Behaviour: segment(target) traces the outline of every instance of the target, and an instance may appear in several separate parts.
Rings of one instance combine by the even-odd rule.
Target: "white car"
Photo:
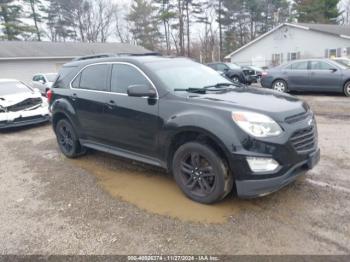
[[[40,91],[32,88],[17,80],[9,79],[0,79],[0,129],[22,126],[41,123],[48,121],[50,117],[47,100],[45,97],[42,97]]]
[[[51,88],[57,77],[57,73],[45,73],[43,74],[37,74],[33,76],[32,83],[33,88],[36,88],[40,90],[41,94],[46,95],[47,91]]]

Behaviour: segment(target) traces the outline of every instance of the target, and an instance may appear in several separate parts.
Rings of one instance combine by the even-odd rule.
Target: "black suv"
[[[52,113],[52,122],[59,146],[65,156],[73,158],[84,154],[87,148],[91,148],[164,168],[172,173],[178,185],[189,198],[202,203],[212,203],[222,199],[231,192],[234,184],[239,197],[255,197],[265,195],[281,188],[309,169],[313,168],[319,159],[320,153],[317,143],[317,129],[314,117],[307,104],[289,95],[269,90],[236,86],[211,68],[184,58],[169,58],[153,56],[124,56],[71,62],[61,69],[59,76],[48,96]]]

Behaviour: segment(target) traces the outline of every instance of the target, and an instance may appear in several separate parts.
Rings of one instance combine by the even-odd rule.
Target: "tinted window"
[[[81,74],[80,84],[79,87],[83,89],[102,91],[108,91],[107,85],[106,85],[108,73],[108,65],[95,65],[85,68]]]
[[[307,70],[308,68],[308,62],[306,61],[304,62],[299,62],[291,64],[291,65],[290,69],[295,70]]]
[[[111,90],[112,92],[121,93],[127,93],[127,90],[129,86],[134,85],[148,85],[150,84],[148,80],[135,68],[131,66],[122,64],[115,64],[114,66],[113,64],[111,83]]]
[[[319,61],[311,61],[311,69],[316,70],[329,70],[333,68],[335,67],[333,67],[327,63]]]
[[[81,74],[79,74],[74,80],[72,83],[72,87],[75,88],[79,88],[80,84]]]
[[[0,96],[8,95],[13,94],[25,93],[29,92],[33,92],[31,89],[22,83],[13,81],[14,82],[1,82],[0,85]]]
[[[33,81],[39,81],[39,79],[40,77],[36,75],[36,76],[33,77]]]
[[[215,64],[208,64],[209,67],[215,70],[217,70],[217,65]]]
[[[226,65],[222,64],[217,64],[217,70],[220,71],[225,71],[223,70],[228,69],[228,67]]]

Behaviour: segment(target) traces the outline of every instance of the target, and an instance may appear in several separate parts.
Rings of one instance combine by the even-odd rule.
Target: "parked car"
[[[336,58],[332,59],[336,62],[339,63],[344,66],[349,67],[350,67],[350,60],[349,58],[341,57],[340,58]]]
[[[262,75],[263,69],[255,66],[243,66],[244,69],[248,70],[248,73],[258,80],[259,82],[260,80]]]
[[[0,79],[0,129],[22,126],[40,123],[45,122],[49,120],[49,113],[47,100],[41,96],[40,92],[35,90],[23,83],[19,81],[10,79]]]
[[[47,91],[49,90],[56,79],[57,75],[57,73],[47,73],[43,74],[37,74],[33,76],[32,83],[33,88],[36,88],[40,90],[41,94],[46,95]]]
[[[80,156],[86,152],[86,148],[91,148],[164,168],[172,173],[178,185],[189,198],[202,203],[212,203],[222,199],[231,192],[235,182],[238,196],[247,198],[261,196],[278,190],[315,166],[319,160],[320,154],[317,142],[317,128],[314,116],[307,104],[290,95],[268,90],[237,86],[207,66],[183,58],[145,57],[126,57],[95,59],[69,63],[62,68],[53,88],[47,93],[52,113],[52,123],[60,149],[65,156],[72,158]]]
[[[235,83],[238,83],[245,84],[249,85],[257,81],[256,77],[252,75],[249,69],[245,69],[238,65],[233,63],[223,63],[220,62],[216,63],[210,63],[206,65],[208,66],[224,75],[228,78]]]
[[[331,92],[341,92],[350,97],[350,68],[328,59],[311,59],[309,60],[302,60],[294,61],[289,63],[269,70],[263,73],[261,84],[263,87],[270,88],[281,92],[296,91],[308,91]]]

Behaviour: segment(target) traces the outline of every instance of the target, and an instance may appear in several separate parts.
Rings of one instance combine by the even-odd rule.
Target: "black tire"
[[[73,127],[69,121],[68,119],[63,119],[59,120],[55,127],[55,131],[58,143],[61,151],[66,157],[71,158],[75,158],[81,155],[86,153],[86,149],[84,148],[80,145],[78,137]]]
[[[217,152],[207,145],[196,142],[189,142],[179,147],[175,153],[173,159],[172,168],[173,174],[177,184],[187,197],[195,201],[206,204],[210,204],[221,200],[232,191],[233,183],[233,177],[230,173],[225,161],[217,153]]]
[[[235,83],[241,83],[241,81],[239,77],[240,76],[235,75],[231,77],[231,81]]]
[[[345,83],[344,88],[344,92],[345,96],[350,97],[350,81],[349,81]]]
[[[273,90],[285,93],[288,92],[288,85],[286,81],[280,79],[273,81],[272,88]]]

